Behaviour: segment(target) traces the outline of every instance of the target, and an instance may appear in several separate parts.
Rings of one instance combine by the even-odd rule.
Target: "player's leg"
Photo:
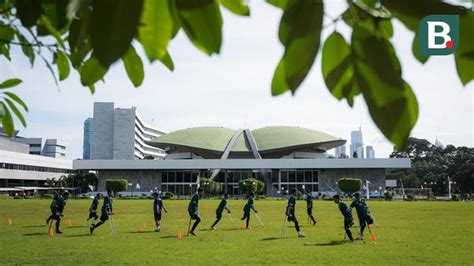
[[[222,216],[222,214],[217,213],[216,215],[216,219],[212,225],[211,228],[214,229],[215,229],[215,227],[220,220],[221,220]]]
[[[346,234],[351,242],[353,241],[353,237],[351,232],[349,228],[347,227],[345,227],[345,230]]]
[[[366,223],[364,219],[360,219],[359,221],[360,227],[360,236],[362,240],[363,238],[364,230],[366,226]]]
[[[249,229],[250,227],[249,228],[250,218],[250,212],[246,213],[246,228]]]
[[[100,221],[96,224],[91,226],[90,229],[90,234],[92,234],[95,229],[105,223],[106,220],[108,220],[108,216],[107,214],[103,214],[102,216],[101,214]]]
[[[195,221],[190,231],[190,234],[195,235],[196,235],[194,231],[195,231],[196,228],[201,221],[200,217],[197,215],[193,215],[192,219],[196,220]]]
[[[62,234],[62,232],[60,230],[60,225],[61,219],[60,215],[56,215],[54,218],[56,221],[56,226],[55,224],[56,229],[56,233],[58,234]]]
[[[317,222],[314,217],[312,212],[312,208],[309,208],[307,209],[308,215],[312,221],[313,223],[314,226]]]

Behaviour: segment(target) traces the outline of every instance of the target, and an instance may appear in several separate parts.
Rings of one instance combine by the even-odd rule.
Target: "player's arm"
[[[163,203],[162,202],[162,207],[165,212],[166,214],[167,212],[167,211]]]

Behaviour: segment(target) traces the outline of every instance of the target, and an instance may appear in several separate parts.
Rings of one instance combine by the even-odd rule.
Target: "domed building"
[[[385,175],[387,169],[410,168],[410,159],[336,159],[327,155],[327,151],[345,144],[346,140],[341,139],[320,131],[301,127],[281,126],[274,126],[255,129],[233,129],[221,127],[198,127],[179,130],[145,140],[142,145],[165,152],[162,159],[147,160],[99,159],[74,161],[74,169],[98,171],[99,178],[98,191],[105,191],[105,179],[125,179],[131,184],[131,190],[137,192],[134,188],[139,187],[141,191],[159,190],[172,192],[178,195],[191,195],[196,190],[198,177],[207,177],[221,183],[224,191],[234,195],[241,194],[238,184],[241,179],[255,178],[266,182],[265,193],[270,196],[282,195],[295,188],[301,191],[308,189],[314,192],[329,195],[340,192],[337,185],[337,180],[344,176],[359,177],[368,185],[371,191],[381,194],[385,187]]]

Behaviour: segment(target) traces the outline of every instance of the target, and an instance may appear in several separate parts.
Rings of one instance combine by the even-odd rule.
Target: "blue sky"
[[[354,108],[350,108],[346,102],[335,99],[327,90],[321,75],[320,54],[309,75],[294,96],[288,94],[278,97],[271,97],[270,86],[273,72],[283,52],[283,48],[276,37],[281,11],[261,1],[251,1],[251,18],[238,17],[224,10],[224,40],[220,55],[209,57],[197,50],[187,39],[182,31],[171,44],[170,51],[175,63],[176,70],[172,73],[159,63],[149,64],[144,56],[146,79],[140,88],[134,88],[128,78],[121,63],[115,64],[106,76],[105,83],[99,84],[94,95],[80,85],[79,78],[75,73],[57,89],[51,76],[40,60],[36,60],[33,70],[18,49],[13,54],[12,64],[0,58],[1,79],[19,77],[25,82],[14,90],[29,104],[30,112],[26,115],[28,128],[19,128],[23,136],[38,136],[62,139],[69,143],[68,157],[72,159],[82,157],[82,133],[83,121],[92,114],[93,101],[114,101],[118,107],[136,106],[144,119],[167,131],[198,126],[223,126],[233,128],[254,128],[276,125],[292,125],[320,130],[345,139],[350,139],[350,131],[355,130],[361,125],[364,133],[364,143],[375,146],[376,157],[386,157],[392,150],[392,146],[375,126],[368,114],[367,108],[361,96],[356,98]],[[403,67],[403,76],[411,85],[419,101],[420,111],[418,122],[411,134],[415,137],[422,137],[434,142],[436,136],[443,144],[474,146],[474,81],[464,88],[456,74],[453,55],[433,57],[424,65],[420,64],[411,53],[413,34],[398,22],[394,22],[395,34],[393,38],[398,55]],[[326,10],[334,17],[344,10],[346,1],[327,1]],[[336,28],[348,38],[349,30],[341,21]],[[334,27],[328,27],[322,34],[326,36],[333,32]],[[141,46],[136,46],[142,55]]]

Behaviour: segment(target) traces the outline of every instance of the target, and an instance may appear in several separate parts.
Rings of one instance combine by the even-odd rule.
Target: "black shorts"
[[[294,215],[290,216],[287,216],[288,223],[289,222],[296,222],[297,220],[296,216]]]
[[[191,215],[190,216],[191,220],[195,220],[200,219],[199,215],[197,214],[193,214]]]
[[[90,212],[89,215],[89,219],[94,218],[95,219],[99,218],[99,215],[98,217],[97,212]]]
[[[370,225],[373,224],[374,220],[373,222],[373,218],[369,216],[364,216],[366,217],[359,218],[359,220],[360,226],[364,226],[366,224]]]
[[[352,226],[354,223],[352,218],[345,218],[344,221],[344,226],[345,228],[349,228],[352,227]]]
[[[159,213],[154,213],[154,217],[155,221],[161,221],[162,216],[161,212]]]
[[[222,212],[216,212],[216,219],[221,219],[222,217]]]

